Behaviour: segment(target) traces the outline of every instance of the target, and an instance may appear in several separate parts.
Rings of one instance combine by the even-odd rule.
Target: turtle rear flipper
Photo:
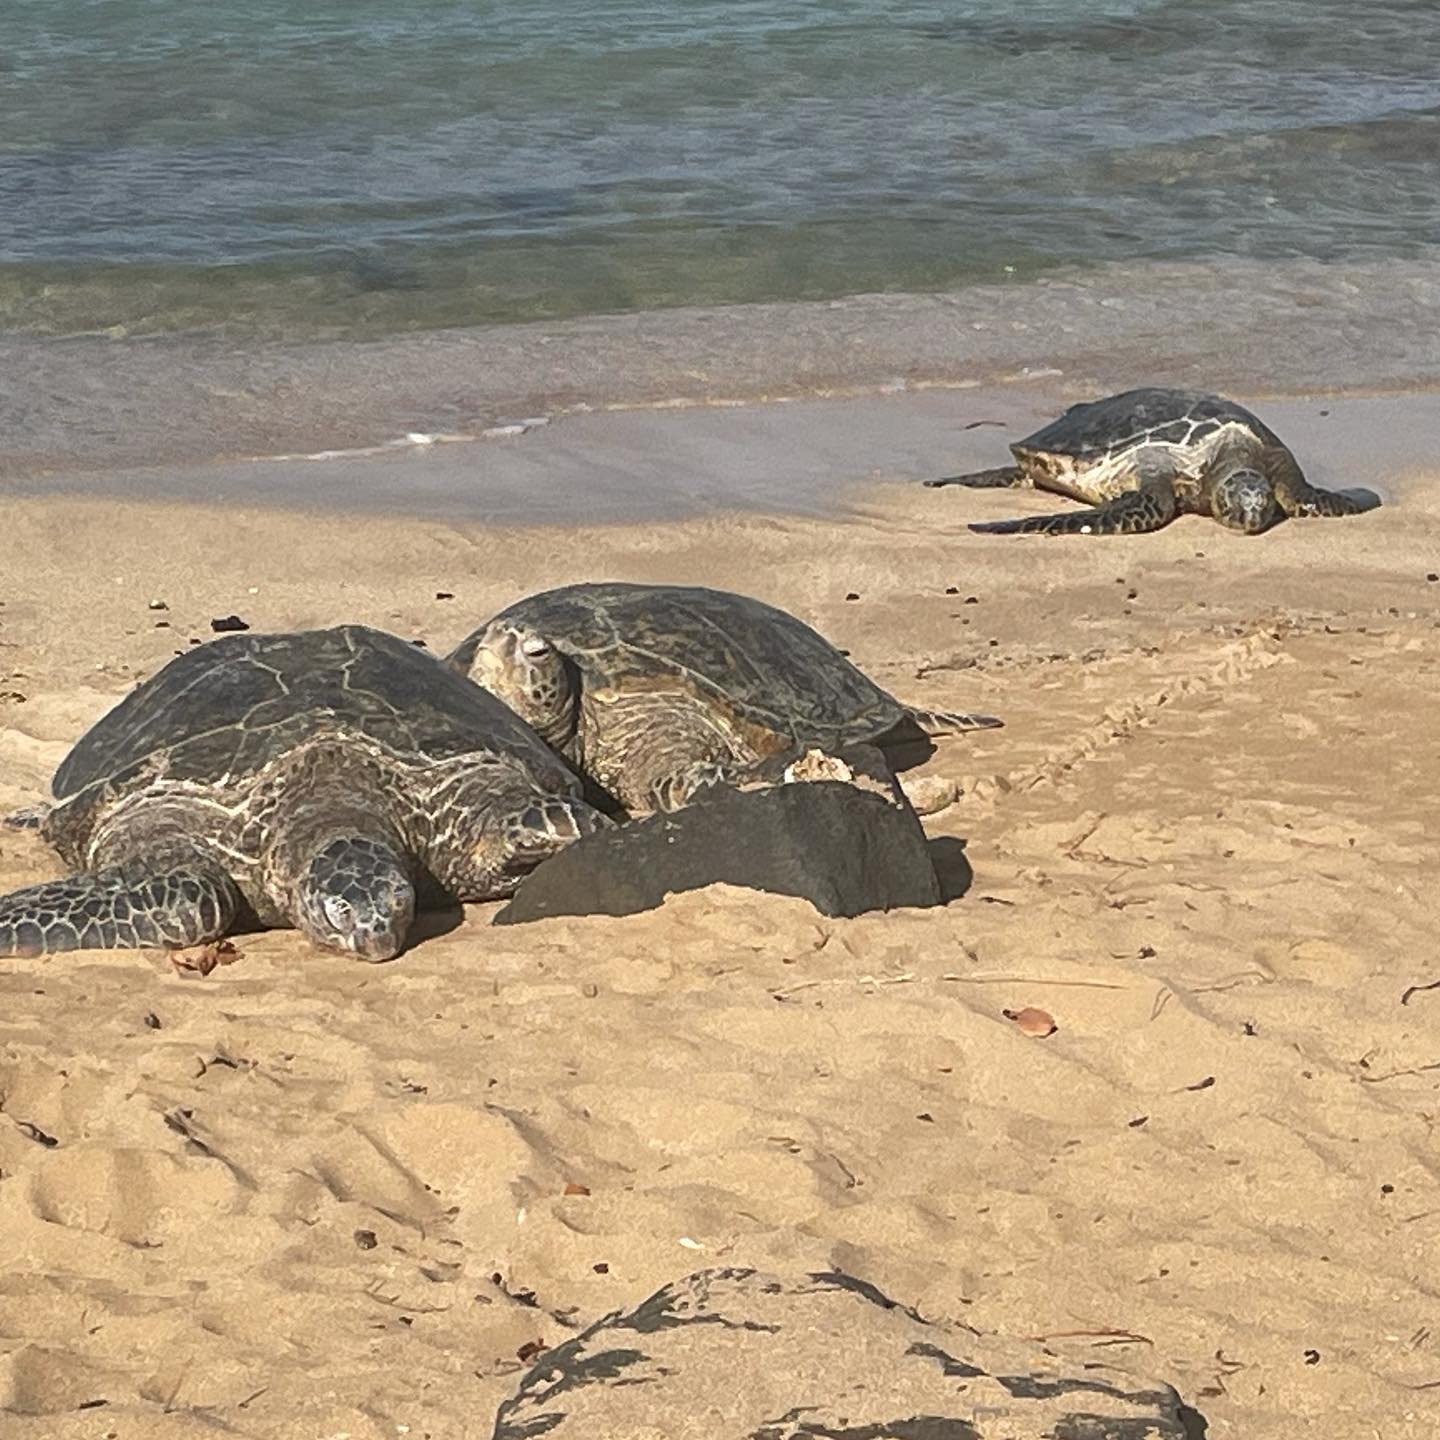
[[[929,736],[953,734],[967,731],[1002,727],[1004,723],[1001,719],[987,715],[928,710],[915,707],[907,707],[907,716]]]
[[[90,948],[184,948],[220,938],[228,932],[243,907],[243,899],[231,879],[217,868],[199,864],[153,870],[127,865],[31,886],[0,898],[0,955],[34,956]]]
[[[969,488],[1015,488],[1027,485],[1030,481],[1018,465],[1010,465],[964,474],[928,479],[922,482],[926,488],[936,488],[953,485]]]
[[[15,810],[0,817],[0,824],[9,829],[20,831],[40,829],[53,806],[43,803]]]
[[[1167,484],[1148,486],[1141,490],[1127,492],[1096,508],[1043,516],[992,522],[971,523],[968,528],[975,533],[1003,534],[1079,534],[1114,535],[1144,533],[1161,529],[1175,517],[1177,508],[1173,487]]]

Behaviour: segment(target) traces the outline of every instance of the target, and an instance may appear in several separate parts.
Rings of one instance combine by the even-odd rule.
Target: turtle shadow
[[[938,748],[930,736],[923,734],[902,734],[885,738],[883,743],[877,745],[886,767],[894,775],[916,768],[928,762],[936,753]]]
[[[458,929],[464,921],[464,907],[457,902],[450,902],[422,909],[415,914],[405,945],[405,950],[409,951],[418,945]]]
[[[942,906],[964,897],[973,884],[974,874],[966,853],[966,840],[957,837],[941,836],[927,839],[927,849],[939,886]]]

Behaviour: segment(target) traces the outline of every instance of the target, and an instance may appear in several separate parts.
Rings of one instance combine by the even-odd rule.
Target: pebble
[[[918,816],[927,816],[936,814],[952,806],[962,793],[960,783],[952,778],[936,775],[929,775],[910,778],[901,776],[900,781],[901,788]]]

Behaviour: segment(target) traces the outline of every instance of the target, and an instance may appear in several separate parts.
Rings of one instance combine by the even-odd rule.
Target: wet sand
[[[728,405],[646,406],[496,427],[501,433],[460,437],[419,433],[374,446],[194,465],[34,473],[5,485],[10,494],[87,494],[143,504],[164,500],[510,526],[649,522],[743,511],[828,516],[866,512],[877,486],[906,486],[930,477],[1007,462],[1007,442],[1025,435],[1077,400],[1095,395],[1049,378],[1023,384]],[[1291,445],[1313,482],[1331,488],[1362,487],[1393,501],[1440,456],[1440,397],[1420,394],[1268,397],[1233,391],[1234,397],[1262,409],[1266,419]],[[1015,495],[965,496],[954,490],[938,495],[927,517],[941,524],[1018,512]],[[1063,507],[1065,503],[1022,496],[1020,510]]]
[[[411,432],[476,435],[495,425],[610,408],[882,393],[899,387],[1023,387],[1050,381],[1081,398],[1143,384],[1183,385],[1251,395],[1440,389],[1440,280],[1432,263],[1413,261],[1261,263],[1236,259],[1212,264],[1142,263],[1075,271],[1032,282],[976,285],[954,293],[861,295],[838,301],[676,309],[573,320],[416,333],[360,342],[280,342],[236,336],[106,334],[55,340],[0,336],[0,480],[386,445]]]
[[[1004,441],[1072,395],[1039,386],[715,410],[569,416],[521,437],[356,459],[181,472],[148,490],[129,480],[85,496],[35,476],[10,492],[0,626],[0,809],[35,802],[73,739],[131,686],[231,612],[260,630],[364,620],[442,650],[519,592],[588,576],[707,583],[750,591],[796,611],[907,699],[1003,715],[1007,728],[944,741],[920,776],[955,802],[927,817],[930,834],[963,842],[974,883],[948,908],[833,921],[797,901],[715,888],[638,917],[490,928],[491,905],[373,969],[312,952],[287,932],[242,938],[236,962],[199,979],[148,953],[0,961],[0,1431],[19,1440],[55,1437],[482,1437],[525,1367],[518,1355],[704,1264],[846,1269],[934,1316],[1169,1380],[1208,1420],[1211,1440],[1432,1436],[1440,1409],[1440,1341],[1432,1334],[1440,1247],[1436,1018],[1434,851],[1440,687],[1440,466],[1434,402],[1426,395],[1283,400],[1262,408],[1320,484],[1369,484],[1387,505],[1358,519],[1290,523],[1251,539],[1191,517],[1154,536],[1100,540],[970,536],[963,521],[1062,506],[1032,494],[923,490],[917,477],[1003,459]],[[0,885],[12,888],[59,871],[35,837],[0,831]],[[1055,1016],[1055,1035],[1027,1038],[1003,1013],[1029,1004]]]

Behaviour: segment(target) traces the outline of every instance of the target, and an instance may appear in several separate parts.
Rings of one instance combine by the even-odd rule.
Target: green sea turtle
[[[1260,532],[1282,517],[1343,516],[1374,508],[1375,501],[1310,486],[1290,451],[1261,420],[1244,408],[1215,394],[1147,387],[1073,406],[1053,422],[1011,445],[1015,465],[925,481],[930,488],[953,484],[975,488],[1032,487],[1078,500],[1096,508],[1075,512],[972,524],[968,528],[980,533],[1127,534],[1158,530],[1182,513],[1204,514],[1248,535]]]
[[[502,898],[538,861],[608,821],[579,799],[580,783],[538,736],[505,706],[400,638],[358,625],[292,634],[228,636],[184,653],[133,691],[81,738],[53,777],[55,804],[39,822],[44,835],[79,874],[0,897],[0,954],[32,955],[84,948],[185,947],[252,925],[295,926],[320,945],[371,960],[389,959],[402,948],[418,902]]]
[[[631,812],[677,809],[700,785],[737,782],[767,758],[809,745],[833,748],[863,743],[893,746],[939,734],[999,725],[992,717],[932,712],[909,707],[878,687],[817,632],[781,610],[747,597],[706,588],[593,582],[542,592],[513,604],[468,636],[448,659],[451,665],[507,702],[562,754]]]

